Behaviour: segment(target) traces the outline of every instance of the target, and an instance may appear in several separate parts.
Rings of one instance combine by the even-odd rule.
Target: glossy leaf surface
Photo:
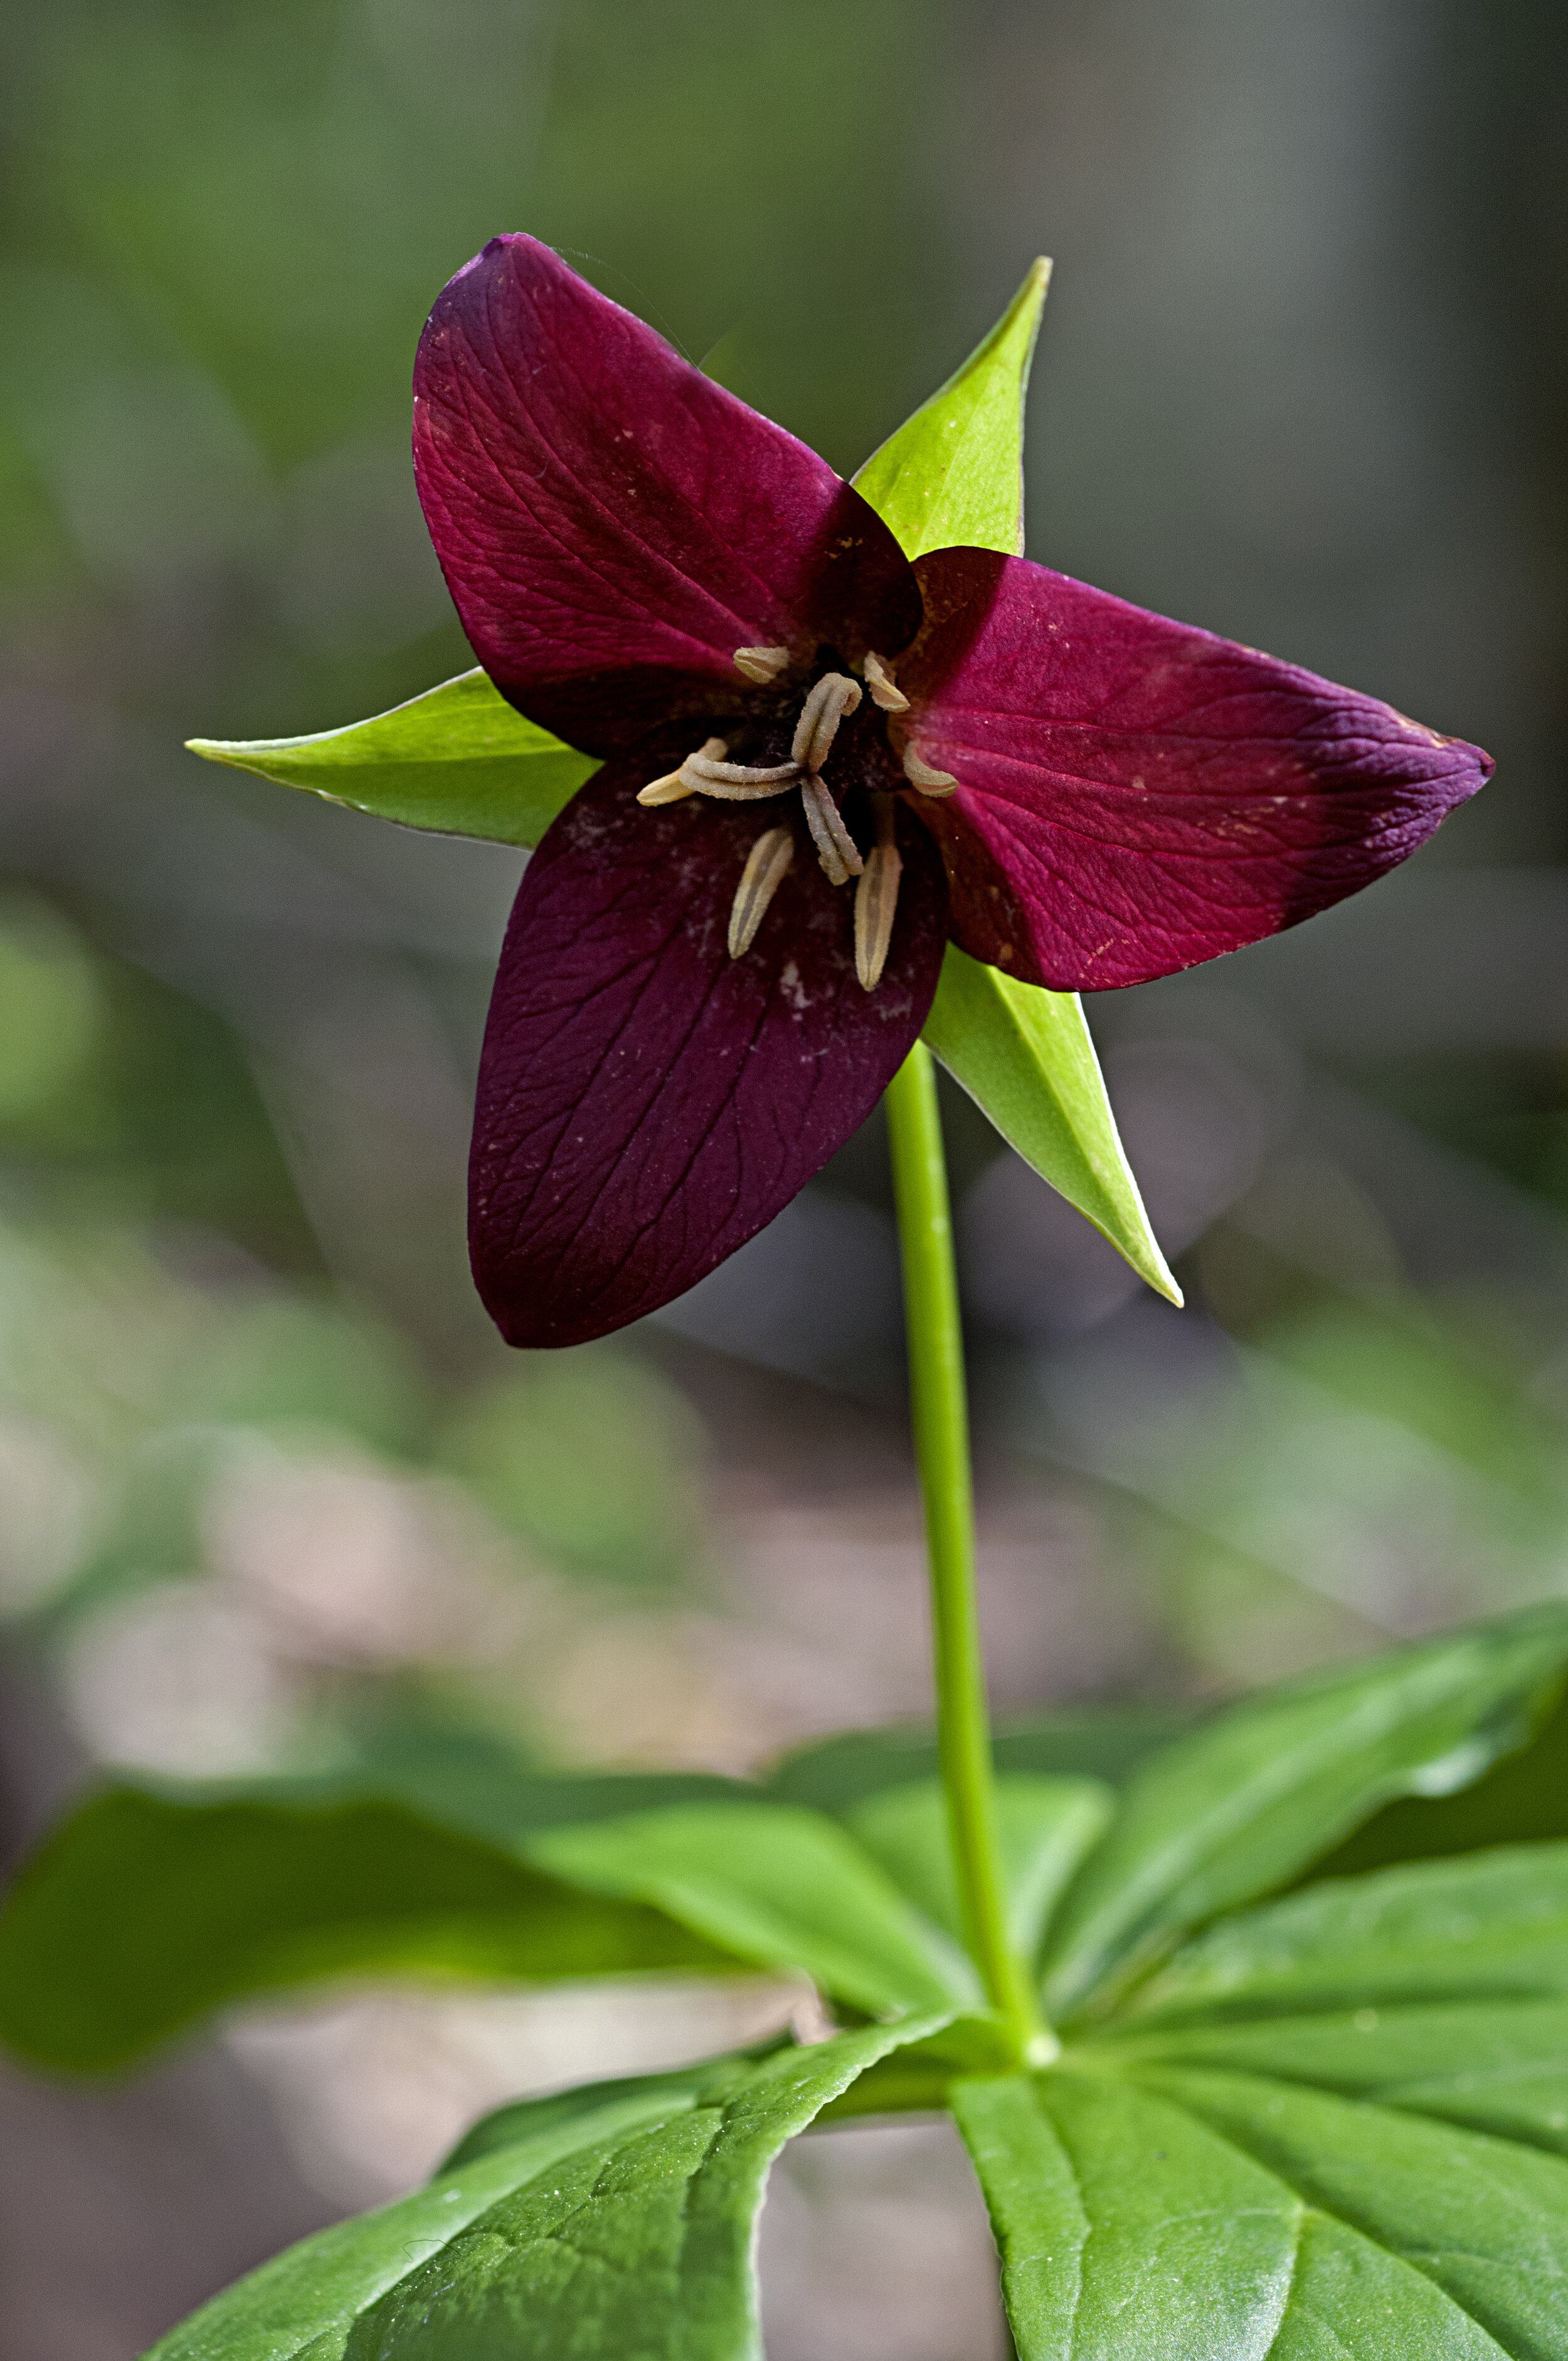
[[[969,956],[950,942],[923,1037],[937,1057],[986,1114],[1002,1136],[1047,1181],[1090,1220],[1150,1286],[1179,1306],[1184,1300],[1157,1240],[1121,1142],[1080,997],[1023,983]]]
[[[1171,2074],[1135,2083],[1069,2073],[958,2084],[954,2108],[987,2194],[1003,2257],[1004,2287],[1020,2361],[1406,2361],[1412,2354],[1470,2361],[1507,2355],[1557,2361],[1568,2351],[1562,2284],[1568,2267],[1568,2168],[1532,2150],[1257,2077]]]
[[[1285,1884],[1394,1795],[1448,1793],[1472,1781],[1498,1755],[1523,1741],[1547,1692],[1556,1686],[1568,1642],[1568,1609],[1553,1605],[1408,1647],[1348,1669],[1286,1685],[1232,1708],[1146,1763],[1127,1785],[1115,1820],[1068,1896],[1047,1949],[1047,2012],[1067,2017],[1099,1986],[1099,1998],[1184,1930]]]
[[[218,2297],[153,2349],[154,2361],[560,2361],[563,2355],[612,2355],[624,2361],[746,2361],[760,2349],[753,2258],[755,2219],[772,2158],[868,2065],[940,2022],[928,2018],[845,2034],[814,2048],[719,2060],[689,2071],[594,2087],[509,2109],[473,2134],[442,2173],[416,2196],[303,2242]]]
[[[960,2079],[950,2096],[993,2213],[1015,2340],[1023,2361],[1106,2354],[1135,2361],[1284,2354],[1306,2361],[1398,2361],[1416,2353],[1458,2361],[1498,2354],[1556,2361],[1568,2353],[1568,1846],[1541,1844],[1332,1882],[1221,1922],[1181,1951],[1121,2016],[1066,2053],[1056,2073]]]
[[[477,667],[366,721],[306,736],[247,741],[193,739],[186,742],[194,752],[404,826],[532,848],[579,785],[592,774],[597,763],[524,718],[504,699]]]

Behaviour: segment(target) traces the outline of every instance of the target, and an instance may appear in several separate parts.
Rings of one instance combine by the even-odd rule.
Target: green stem
[[[972,1488],[962,1341],[947,1175],[933,1060],[918,1041],[885,1093],[903,1268],[914,1433],[923,1491],[930,1576],[939,1750],[960,1894],[971,1947],[992,2005],[1007,2024],[1021,2059],[1043,2063],[1057,2048],[1041,2015],[1032,1977],[1008,1939],[989,1719],[977,1607]]]

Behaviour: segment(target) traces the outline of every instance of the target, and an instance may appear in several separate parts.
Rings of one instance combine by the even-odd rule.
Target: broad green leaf
[[[117,1790],[91,1802],[60,1827],[16,1882],[0,1919],[0,2037],[50,2066],[95,2070],[116,2064],[218,2004],[242,1996],[346,1973],[461,1974],[536,1981],[610,1971],[733,1969],[737,1962],[652,1907],[583,1893],[527,1867],[513,1854],[389,1801],[180,1803],[139,1790]]]
[[[1100,1782],[1002,1773],[996,1782],[998,1832],[1007,1901],[1008,1933],[1014,1949],[1026,1960],[1037,1955],[1050,1910],[1082,1858],[1102,1832],[1113,1810],[1112,1791]],[[934,1780],[891,1787],[862,1800],[844,1816],[853,1835],[905,1894],[959,1943],[965,1938],[945,1790]]]
[[[441,2175],[416,2196],[308,2239],[216,2298],[155,2347],[147,2361],[562,2361],[568,2356],[630,2361],[751,2361],[761,2351],[754,2268],[755,2224],[769,2167],[782,2147],[863,2070],[903,2043],[932,2033],[941,2020],[928,2017],[846,2033],[812,2048],[790,2048],[516,2106],[477,2127]]]
[[[1170,2075],[1150,2089],[1064,2074],[958,2082],[953,2106],[983,2187],[1003,2259],[1003,2287],[1021,2361],[1505,2361],[1508,2355],[1562,2361],[1568,2349],[1562,2281],[1568,2244],[1568,2169],[1522,2150],[1261,2080]]]
[[[1130,2004],[1133,2026],[1153,2015],[1191,2017],[1351,2008],[1469,1995],[1568,1996],[1568,1843],[1502,1848],[1458,1859],[1402,1865],[1362,1878],[1315,1884],[1274,1904],[1225,1917],[1185,1946],[1135,1993]]]
[[[911,560],[933,549],[962,544],[1019,554],[1023,547],[1023,406],[1050,272],[1049,261],[1042,258],[1033,264],[1010,307],[973,354],[866,462],[853,480],[863,496],[882,515]]]
[[[1390,1653],[1369,1663],[1284,1686],[1236,1705],[1143,1764],[1124,1790],[1117,1817],[1067,1897],[1047,1949],[1047,2012],[1059,2020],[1187,1930],[1285,1884],[1393,1795],[1447,1793],[1477,1777],[1497,1756],[1526,1740],[1568,1656],[1568,1609],[1553,1605]]]
[[[1223,2138],[1190,2121],[1168,2103],[1128,2087],[1059,2075],[957,2083],[952,2106],[986,2195],[1003,2257],[1004,2294],[1021,2361],[1093,2355],[1123,2361],[1197,2361],[1197,2356],[1268,2356],[1291,2284],[1302,2208],[1291,2192]]]
[[[936,1056],[1025,1161],[1093,1224],[1152,1288],[1179,1306],[1184,1299],[1157,1241],[1118,1134],[1080,999],[1015,981],[949,944],[923,1037]]]
[[[304,736],[247,741],[193,739],[186,742],[192,752],[407,827],[531,848],[598,764],[526,719],[501,697],[482,669],[476,668],[365,721]]]
[[[1058,1711],[1031,1720],[1002,1724],[996,1731],[992,1752],[999,1772],[1088,1778],[1120,1785],[1140,1761],[1187,1730],[1198,1717],[1192,1708],[1178,1705],[1152,1704]],[[768,1780],[767,1790],[774,1796],[842,1817],[866,1797],[892,1786],[935,1778],[939,1769],[936,1735],[927,1725],[895,1726],[846,1733],[812,1743],[782,1758]]]
[[[730,1953],[770,1968],[803,1970],[828,1992],[875,2015],[922,2007],[970,2008],[982,1999],[973,1968],[956,1945],[917,1912],[865,1851],[838,1824],[817,1813],[784,1804],[678,1807],[581,1828],[561,1828],[528,1839],[527,1856],[546,1872],[594,1893],[652,1906]]]
[[[1425,2334],[1418,2337],[1415,2315],[1401,2323],[1402,2339],[1390,2335],[1387,2316],[1367,2335],[1370,2288],[1361,2289],[1361,2351],[1393,2356],[1500,2352],[1550,2361],[1568,2356],[1568,2164],[1530,2148],[1409,2114],[1258,2077],[1192,2071],[1147,2078],[1297,2196],[1303,2207],[1337,2224],[1365,2251],[1379,2250],[1415,2280],[1442,2291],[1453,2316],[1432,2310]],[[1399,2279],[1385,2268],[1384,2283],[1391,2289]]]

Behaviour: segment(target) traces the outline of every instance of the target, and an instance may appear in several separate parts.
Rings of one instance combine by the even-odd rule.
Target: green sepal
[[[475,668],[367,720],[305,736],[244,741],[191,739],[189,751],[409,828],[531,848],[598,764],[519,714],[497,691],[482,669]]]
[[[1023,405],[1050,273],[1050,262],[1042,257],[1033,264],[1008,310],[970,357],[865,463],[852,481],[886,522],[911,560],[937,548],[972,545],[1017,555],[1023,548]]]
[[[923,1038],[938,1058],[1024,1159],[1100,1231],[1148,1285],[1179,1307],[1184,1300],[1156,1238],[1118,1134],[1080,999],[1021,983],[948,945]]]
[[[625,2361],[749,2361],[761,2351],[755,2268],[756,2220],[773,2158],[872,2065],[941,2028],[941,2015],[848,2031],[810,2048],[777,2046],[678,2072],[596,2086],[508,2108],[475,2128],[433,2182],[414,2196],[305,2240],[209,2302],[152,2349],[148,2361],[338,2361],[372,2355],[496,2356],[510,2361],[561,2361],[565,2355]]]
[[[1020,1154],[1103,1234],[1146,1281],[1178,1305],[1183,1300],[1156,1240],[1117,1132],[1080,999],[1016,982],[949,946],[923,1038]],[[1034,264],[1008,311],[967,362],[866,463],[853,481],[913,559],[936,548],[968,545],[1018,555],[1024,546],[1022,463],[1025,395],[1050,270],[1044,259]]]

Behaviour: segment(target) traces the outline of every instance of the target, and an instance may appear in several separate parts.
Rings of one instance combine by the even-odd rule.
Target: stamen
[[[795,731],[791,752],[795,761],[817,773],[826,760],[841,719],[858,709],[863,697],[861,685],[845,675],[825,674],[809,691]]]
[[[687,775],[700,782],[738,785],[778,785],[793,781],[799,775],[801,765],[795,761],[770,767],[750,766],[714,759],[705,751],[687,758],[682,768]]]
[[[867,653],[863,665],[867,689],[874,704],[883,711],[901,712],[908,709],[909,700],[896,686],[891,671],[879,656]]]
[[[836,887],[861,874],[864,865],[860,851],[844,823],[835,801],[820,778],[811,774],[802,783],[802,799],[808,826],[817,848],[821,868]]]
[[[766,830],[752,846],[734,897],[729,926],[728,947],[731,960],[741,957],[751,947],[776,890],[793,864],[794,840],[791,829],[781,827]]]
[[[744,647],[735,651],[732,660],[736,667],[746,678],[758,685],[769,685],[788,666],[791,652],[787,647]]]
[[[693,760],[709,760],[727,752],[727,741],[719,737],[708,737],[697,756],[690,757],[676,771],[651,782],[639,792],[636,800],[642,806],[659,806],[680,799],[696,791],[696,781],[687,774],[687,764]]]
[[[905,775],[919,792],[931,796],[943,796],[953,791],[959,783],[953,775],[928,765],[911,751],[905,750],[902,763]]]
[[[854,916],[855,961],[858,978],[866,992],[874,990],[883,972],[892,939],[902,866],[894,838],[894,819],[891,797],[877,797],[878,841],[869,855],[856,892]]]

